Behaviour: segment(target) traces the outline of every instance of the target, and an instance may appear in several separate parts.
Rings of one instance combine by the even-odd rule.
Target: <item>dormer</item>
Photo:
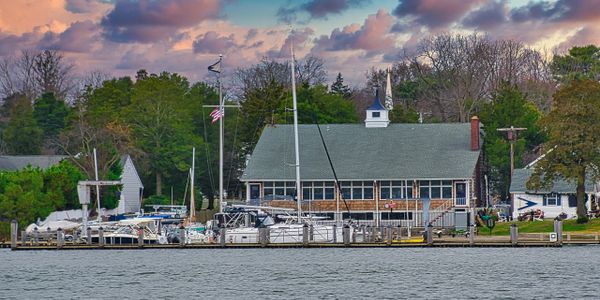
[[[365,127],[370,128],[376,128],[387,127],[389,123],[388,111],[382,104],[380,100],[379,94],[379,90],[377,88],[374,101],[372,105],[368,107],[366,112]]]

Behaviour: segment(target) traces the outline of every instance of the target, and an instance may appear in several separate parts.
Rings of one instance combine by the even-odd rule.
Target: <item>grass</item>
[[[496,223],[491,235],[510,235],[510,225],[514,223],[518,225],[519,233],[546,233],[553,232],[553,220],[546,220],[542,221],[532,221],[534,222],[524,221]],[[569,232],[585,234],[586,233],[593,233],[600,232],[600,219],[591,219],[588,223],[582,224],[577,224],[575,219],[563,221],[563,232]],[[478,228],[480,235],[489,235],[489,229],[485,227]]]

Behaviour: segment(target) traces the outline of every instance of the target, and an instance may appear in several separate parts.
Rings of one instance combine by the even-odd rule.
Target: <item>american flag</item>
[[[218,121],[218,120],[224,116],[224,108],[222,107],[216,107],[210,114],[210,115],[212,118],[212,123],[214,123]]]

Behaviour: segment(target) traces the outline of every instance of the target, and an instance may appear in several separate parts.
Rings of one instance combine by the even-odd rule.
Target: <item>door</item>
[[[467,184],[464,182],[459,182],[455,183],[455,205],[458,206],[466,206],[467,204]]]
[[[250,203],[253,205],[260,205],[260,184],[251,184],[249,185],[250,189]]]

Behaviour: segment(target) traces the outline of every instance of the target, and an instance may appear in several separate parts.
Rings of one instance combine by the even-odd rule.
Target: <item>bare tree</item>
[[[309,86],[313,86],[325,83],[327,78],[327,72],[325,68],[323,59],[312,55],[308,55],[302,60],[297,62],[297,79],[299,83],[305,85]]]

